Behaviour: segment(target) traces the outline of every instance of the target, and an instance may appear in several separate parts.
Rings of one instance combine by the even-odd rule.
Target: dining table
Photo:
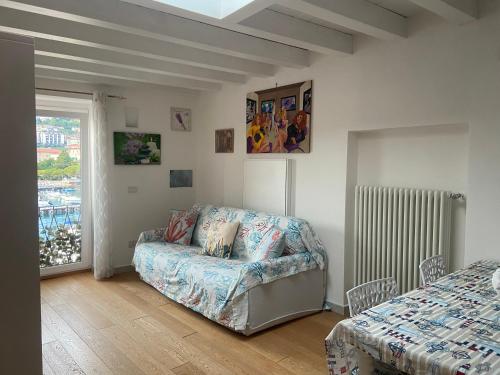
[[[500,375],[500,297],[492,286],[492,275],[500,266],[500,261],[490,260],[481,260],[428,284],[369,309],[351,318],[340,321],[327,337],[325,341],[329,374],[335,375],[393,374],[465,375],[473,374]]]

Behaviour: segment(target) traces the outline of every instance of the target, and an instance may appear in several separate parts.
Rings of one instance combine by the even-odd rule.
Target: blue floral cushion
[[[251,258],[251,253],[257,244],[252,245],[252,241],[248,239],[248,234],[253,232],[255,227],[262,226],[266,226],[270,228],[276,226],[284,232],[285,242],[284,256],[308,251],[303,241],[305,233],[309,227],[306,221],[293,217],[278,216],[249,210],[208,205],[205,206],[197,205],[195,207],[200,213],[193,235],[192,245],[203,247],[206,241],[209,228],[214,223],[239,221],[240,225],[233,246],[231,257],[233,259],[248,260]]]
[[[281,256],[283,252],[285,247],[284,234],[279,228],[273,227],[264,234],[259,242],[256,247],[251,254],[252,261],[256,262],[267,259],[273,259],[277,258]]]

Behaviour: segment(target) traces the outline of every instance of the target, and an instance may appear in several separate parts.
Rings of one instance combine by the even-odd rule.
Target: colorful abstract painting
[[[116,165],[157,165],[161,164],[161,135],[158,134],[123,132],[114,132],[113,136],[114,146],[114,159]]]
[[[191,110],[186,108],[177,108],[171,107],[171,130],[178,131],[191,131]]]
[[[312,94],[312,80],[289,85],[253,92],[247,94],[247,114],[246,135],[247,153],[310,153]],[[257,111],[254,116],[253,120],[249,121],[248,104],[250,100],[257,103],[256,107]]]

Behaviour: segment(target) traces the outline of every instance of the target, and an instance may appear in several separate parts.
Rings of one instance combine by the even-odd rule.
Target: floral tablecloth
[[[492,375],[500,375],[500,298],[493,289],[491,282],[493,273],[500,265],[498,261],[480,261],[429,284],[366,311],[352,318],[339,322],[326,339],[327,360],[330,374],[338,375],[382,373],[387,372],[414,374],[451,375],[479,374]],[[366,362],[361,352],[367,353],[373,360]],[[386,370],[380,369],[386,363]]]

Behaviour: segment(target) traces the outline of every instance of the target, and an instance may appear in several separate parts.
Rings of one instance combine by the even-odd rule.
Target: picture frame
[[[247,124],[253,121],[257,112],[257,101],[252,99],[247,98],[246,105],[246,124]]]
[[[287,110],[288,111],[295,111],[297,107],[296,104],[296,96],[294,95],[290,96],[289,96],[281,98],[281,108],[283,108]]]
[[[193,171],[191,170],[170,170],[170,188],[189,188],[193,187]]]
[[[113,132],[113,141],[114,159],[115,165],[161,165],[161,134],[128,132]]]
[[[176,131],[182,131],[187,132],[191,131],[191,119],[192,115],[190,110],[192,109],[186,108],[171,107],[171,130]]]
[[[311,114],[312,110],[312,88],[309,89],[304,91],[303,96],[303,109],[307,114]]]
[[[139,109],[135,107],[128,107],[128,105],[125,109],[125,126],[129,128],[138,128],[139,124]]]
[[[261,113],[273,113],[274,107],[274,100],[263,100],[261,103]]]
[[[215,131],[215,153],[234,153],[234,128],[229,129],[219,129]]]
[[[307,154],[311,152],[312,110],[312,94],[313,80],[305,80],[281,86],[277,86],[249,92],[246,97],[249,110],[252,106],[248,100],[257,101],[257,112],[252,121],[246,123],[245,142],[247,154],[282,153],[280,154],[297,153]]]

